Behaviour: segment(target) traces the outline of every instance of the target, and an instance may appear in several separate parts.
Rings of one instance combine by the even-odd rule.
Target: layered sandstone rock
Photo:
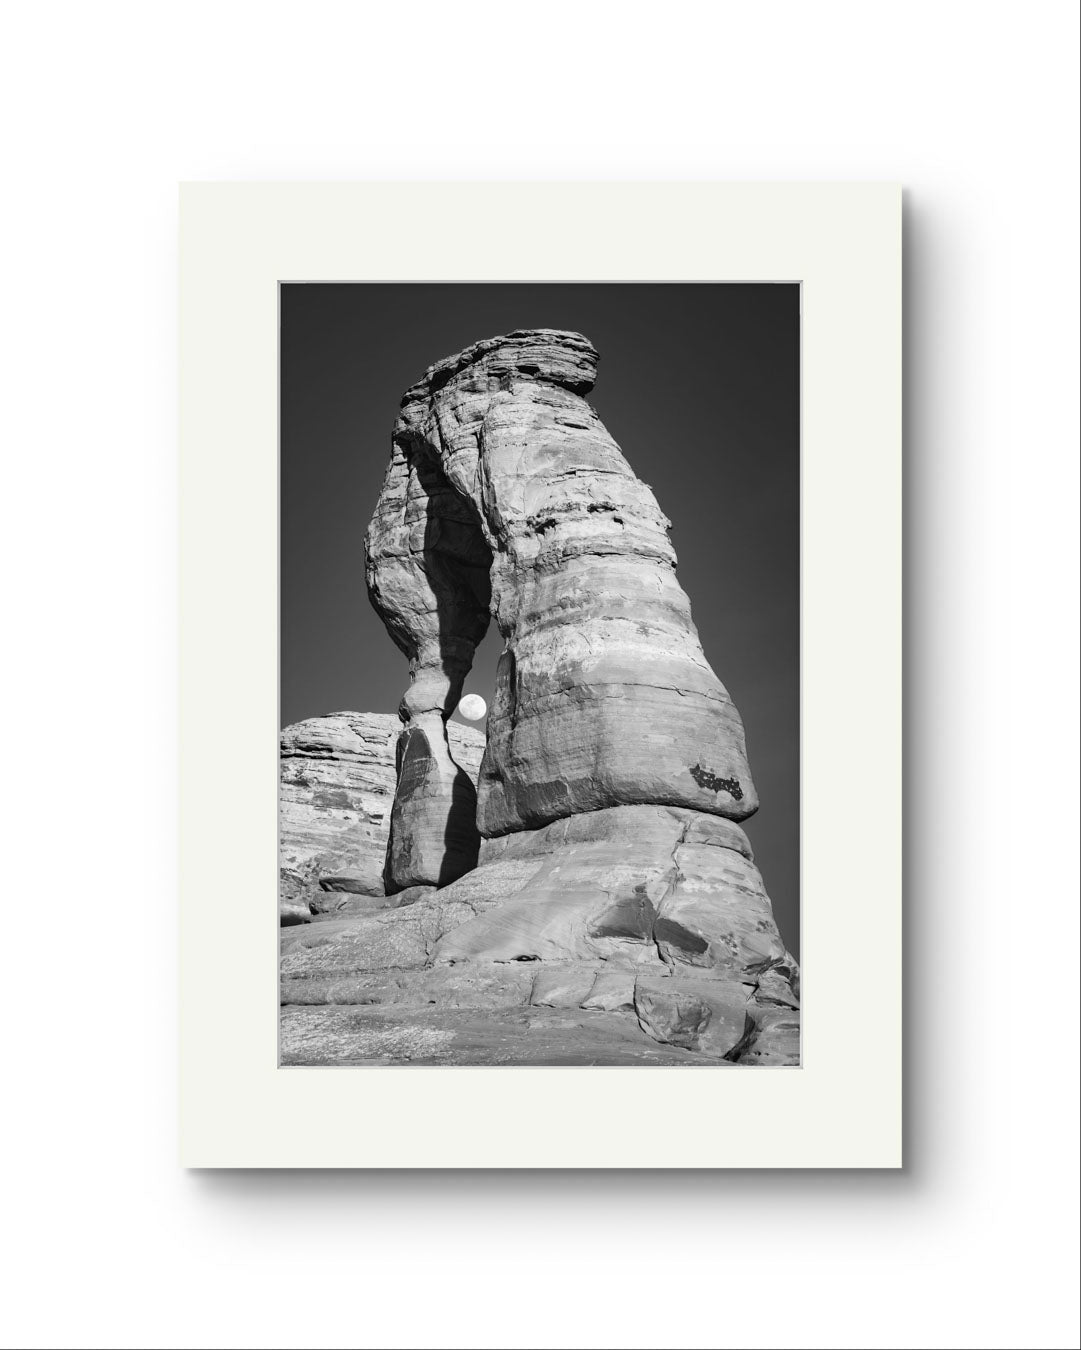
[[[283,956],[283,1001],[288,1007],[287,1062],[363,1062],[392,1056],[391,1043],[416,1062],[797,1064],[799,1058],[798,971],[780,936],[741,821],[758,807],[738,712],[702,652],[660,509],[584,398],[596,376],[597,353],[580,334],[526,330],[478,343],[433,367],[406,393],[393,435],[391,460],[365,545],[369,596],[409,663],[384,880],[408,904],[322,924],[289,938]],[[476,792],[446,725],[491,614],[504,643]],[[309,1059],[321,1029],[336,1047]],[[316,1009],[354,1008],[349,1024]],[[352,1052],[342,1039],[347,1024],[357,1032]]]
[[[479,343],[434,366],[406,393],[394,431],[391,461],[367,539],[367,580],[372,601],[410,662],[410,685],[401,703],[408,736],[416,726],[441,757],[440,726],[455,705],[476,644],[487,629],[489,606],[504,640],[479,787],[476,820],[481,835],[491,837],[618,804],[648,803],[687,807],[740,820],[757,808],[738,712],[704,657],[676,571],[664,516],[584,397],[596,378],[597,353],[581,335],[529,329]],[[449,771],[403,790],[402,815],[434,832],[454,813]],[[433,861],[408,871],[409,880],[441,881]]]
[[[285,922],[307,921],[313,912],[337,911],[356,903],[350,897],[384,897],[383,873],[396,780],[395,751],[401,724],[393,715],[340,712],[302,721],[285,728],[280,735],[279,829],[280,833],[280,907]],[[482,733],[453,723],[451,734],[456,756],[464,771],[475,782],[484,745]]]
[[[507,847],[451,886],[427,890],[410,906],[318,922],[283,935],[282,996],[297,1041],[323,1023],[313,1010],[329,1005],[352,1008],[361,1045],[376,1011],[376,1026],[393,1025],[403,1038],[440,1029],[452,1033],[422,1062],[492,1062],[476,1026],[458,1015],[498,1017],[493,1036],[503,1062],[626,1062],[636,1026],[644,1063],[649,1039],[694,1054],[688,1062],[776,1064],[798,1063],[798,972],[777,932],[759,881],[745,905],[723,874],[741,863],[740,881],[758,877],[746,853],[726,846],[721,836],[706,832],[694,839],[706,817],[665,808],[627,807],[572,818],[546,830],[511,837]],[[559,1011],[568,1017],[562,1054],[514,1043],[514,1030],[528,1042],[538,1010]],[[350,1061],[345,1046],[329,1059],[310,1062]],[[610,1038],[615,1059],[601,1054],[606,1036]]]

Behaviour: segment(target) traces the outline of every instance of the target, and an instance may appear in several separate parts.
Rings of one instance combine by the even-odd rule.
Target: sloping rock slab
[[[615,1065],[732,1067],[725,1059],[656,1042],[644,1036],[633,1013],[538,1008],[499,1010],[385,1007],[323,1007],[283,1007],[281,1021],[281,1065],[288,1066],[357,1065],[498,1065],[569,1066]]]
[[[305,978],[294,978],[283,981],[282,998],[289,1006],[334,1005],[379,1006],[405,1004],[421,1008],[432,1005],[443,1008],[506,1009],[527,1005],[535,978],[533,967],[514,964],[426,969],[394,969],[383,972],[364,971],[353,973],[313,974]]]

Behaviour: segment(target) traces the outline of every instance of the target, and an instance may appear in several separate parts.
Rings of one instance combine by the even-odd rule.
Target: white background
[[[1075,1346],[1076,1231],[1077,252],[1075,4],[587,4],[560,5],[41,5],[7,9],[1,35],[6,169],[3,399],[5,632],[7,991],[3,1340],[30,1346]],[[181,1173],[175,1162],[175,181],[192,178],[370,177],[890,179],[906,184],[907,721],[906,1164],[904,1173],[562,1174]],[[207,732],[208,772],[228,772],[229,708]],[[710,1123],[673,1119],[671,1146]]]

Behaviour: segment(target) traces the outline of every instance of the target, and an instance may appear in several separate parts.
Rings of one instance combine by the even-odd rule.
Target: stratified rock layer
[[[280,903],[284,922],[306,921],[315,912],[333,911],[358,903],[352,897],[384,897],[383,873],[396,780],[395,749],[401,723],[392,715],[340,712],[295,723],[281,731],[279,811],[280,849]],[[485,742],[481,732],[453,723],[450,736],[464,773],[475,780]]]
[[[424,890],[409,907],[329,919],[283,934],[282,1001],[288,1011],[287,1062],[365,1062],[365,1046],[391,1046],[384,1032],[415,1062],[794,1064],[799,1054],[798,971],[779,936],[739,827],[700,813],[641,806],[614,808],[497,841],[506,846],[447,888]],[[344,1027],[315,1011],[329,1005],[352,1008],[355,1044],[318,1045],[319,1028]],[[564,1013],[562,1044],[533,1035],[539,1025],[553,1033],[559,1024],[544,1009]],[[655,1042],[687,1053],[684,1058],[656,1060],[649,1047]],[[301,1059],[303,1043],[318,1052],[308,1061]],[[711,907],[709,893],[719,893],[725,902]],[[734,868],[744,893],[725,875]]]

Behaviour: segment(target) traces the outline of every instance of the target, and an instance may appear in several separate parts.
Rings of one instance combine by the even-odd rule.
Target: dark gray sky
[[[433,362],[482,338],[532,326],[583,332],[601,353],[597,385],[589,398],[636,473],[651,486],[672,527],[680,583],[688,594],[705,654],[742,713],[761,810],[746,825],[782,934],[795,955],[799,952],[799,291],[794,284],[287,284],[281,287],[281,714],[283,724],[342,709],[393,713],[408,682],[407,666],[366,599],[362,538],[379,493],[401,394]],[[464,688],[490,699],[501,641],[493,623]]]

